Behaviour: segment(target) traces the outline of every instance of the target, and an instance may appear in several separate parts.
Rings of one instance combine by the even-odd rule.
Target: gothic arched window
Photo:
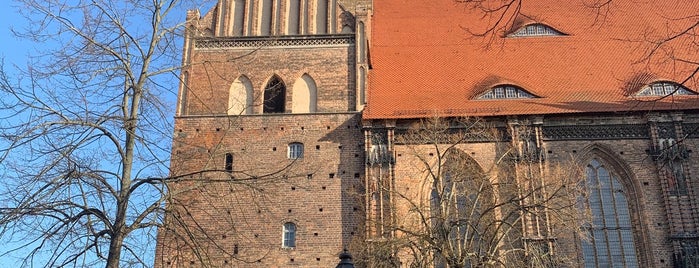
[[[285,101],[286,87],[281,79],[277,76],[273,76],[269,81],[265,87],[264,94],[263,113],[285,113]]]
[[[593,218],[591,224],[586,227],[589,232],[589,239],[583,239],[582,248],[584,267],[638,267],[634,238],[628,199],[624,187],[621,183],[618,176],[609,171],[599,160],[592,159],[586,169],[586,188],[588,192],[587,203]]]

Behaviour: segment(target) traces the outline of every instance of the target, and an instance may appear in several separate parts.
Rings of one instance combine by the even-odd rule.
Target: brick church
[[[699,81],[698,4],[681,4],[675,1],[574,1],[530,0],[513,1],[307,0],[220,0],[207,14],[189,11],[172,151],[169,210],[157,239],[155,267],[336,267],[341,252],[349,250],[357,267],[699,267]],[[569,203],[555,199],[560,194],[573,196]],[[545,255],[548,264],[531,261]]]

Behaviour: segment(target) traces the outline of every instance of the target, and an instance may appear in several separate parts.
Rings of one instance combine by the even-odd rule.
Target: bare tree
[[[398,267],[400,262],[411,267],[556,267],[574,262],[566,252],[570,250],[558,246],[558,240],[585,238],[580,228],[588,221],[589,215],[579,201],[584,195],[584,186],[581,182],[581,173],[573,163],[545,163],[538,152],[528,142],[530,133],[525,128],[511,129],[509,133],[516,133],[508,143],[501,143],[503,129],[486,126],[482,120],[433,118],[419,122],[405,133],[396,137],[396,151],[401,150],[401,161],[412,168],[398,167],[396,185],[384,188],[393,198],[391,209],[394,218],[390,226],[382,226],[392,233],[368,243],[364,258],[377,267]],[[475,140],[494,148],[493,164],[485,168],[464,151],[468,143]]]
[[[24,266],[91,266],[103,264],[107,267],[132,266],[151,266],[155,228],[163,223],[164,203],[167,197],[166,181],[179,181],[185,177],[168,177],[168,158],[170,151],[172,102],[162,96],[175,96],[181,64],[181,38],[184,22],[184,9],[189,7],[186,1],[170,0],[136,1],[108,1],[20,0],[20,9],[29,21],[30,28],[16,33],[39,44],[40,48],[26,68],[19,68],[16,76],[10,76],[4,67],[0,73],[0,87],[3,116],[0,125],[0,161],[3,178],[0,197],[0,243],[4,244],[0,257],[14,260]]]

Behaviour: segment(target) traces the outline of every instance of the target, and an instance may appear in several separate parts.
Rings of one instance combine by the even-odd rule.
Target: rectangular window
[[[288,158],[291,159],[296,159],[303,158],[304,147],[302,143],[292,143],[288,145]]]

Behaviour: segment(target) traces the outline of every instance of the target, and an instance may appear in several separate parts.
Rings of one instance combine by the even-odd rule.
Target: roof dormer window
[[[528,24],[509,34],[508,37],[524,37],[545,36],[564,36],[567,35],[547,25],[539,23],[535,23],[531,24]]]
[[[697,93],[691,91],[685,87],[679,84],[672,82],[664,81],[659,82],[655,82],[647,85],[640,90],[634,95],[643,97],[646,96],[658,96],[681,95],[697,95]]]
[[[494,87],[490,90],[483,93],[475,99],[521,99],[536,98],[536,96],[530,93],[519,87],[511,85],[503,85]]]

